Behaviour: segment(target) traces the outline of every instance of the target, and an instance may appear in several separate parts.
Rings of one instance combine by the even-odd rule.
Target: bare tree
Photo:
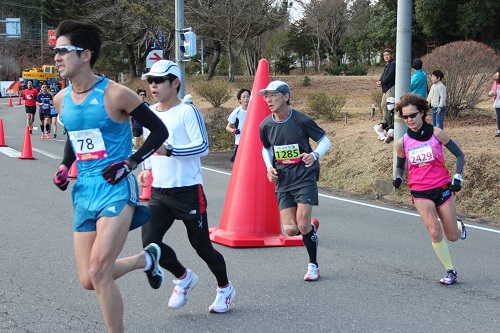
[[[235,64],[245,47],[248,40],[263,33],[280,22],[283,17],[280,13],[280,0],[213,0],[209,1],[197,0],[191,0],[186,2],[185,8],[187,18],[192,21],[192,25],[195,26],[200,35],[215,42],[213,47],[217,47],[217,43],[226,48],[229,59],[229,80],[233,83],[235,72]],[[212,68],[215,69],[214,61],[218,59],[219,54],[211,63],[207,78],[210,79],[213,74]]]
[[[151,50],[154,41],[163,49],[164,56],[168,56],[173,46],[174,35],[173,12],[172,4],[159,0],[141,0],[133,2],[120,1],[112,2],[105,0],[91,0],[86,4],[92,8],[86,16],[86,20],[97,23],[103,28],[105,35],[105,45],[114,45],[118,46],[122,45],[129,61],[129,68],[131,77],[137,77],[142,71],[143,66],[147,56]],[[166,37],[161,40],[160,35]]]
[[[322,50],[324,46],[327,46],[332,54],[335,54],[340,43],[347,26],[349,14],[348,13],[346,0],[297,0],[296,3],[302,8],[305,17],[309,25],[314,31],[314,37],[313,41],[316,57],[316,68],[317,72],[321,72],[323,54]]]

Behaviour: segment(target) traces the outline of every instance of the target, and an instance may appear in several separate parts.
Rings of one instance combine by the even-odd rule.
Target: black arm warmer
[[[456,165],[456,172],[457,174],[461,174],[463,170],[464,162],[464,155],[463,153],[456,143],[455,143],[450,139],[448,143],[444,145],[452,154],[456,156],[457,160]]]
[[[404,158],[397,156],[396,167],[396,177],[400,177],[402,178],[404,173],[406,161],[406,158]]]
[[[169,137],[168,131],[163,122],[143,103],[142,103],[129,114],[142,125],[146,127],[151,132],[143,144],[136,152],[128,158],[138,164],[140,163],[154,153],[165,141]]]
[[[69,133],[65,144],[64,151],[63,160],[61,164],[65,165],[69,170],[70,168],[76,159],[76,157],[71,145],[69,135]]]

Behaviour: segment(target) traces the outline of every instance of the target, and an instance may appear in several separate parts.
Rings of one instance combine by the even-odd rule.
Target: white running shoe
[[[233,286],[230,281],[229,284],[226,288],[217,288],[216,292],[217,292],[216,298],[215,298],[214,302],[210,305],[209,310],[212,313],[224,313],[229,311],[232,302],[235,296],[235,291]]]
[[[316,264],[310,263],[308,265],[308,270],[304,277],[304,281],[316,281],[319,279],[320,275],[319,267],[316,266]]]
[[[187,273],[185,278],[181,280],[178,279],[172,280],[175,285],[171,296],[168,302],[168,306],[171,308],[178,309],[185,305],[188,299],[187,298],[191,290],[195,287],[199,280],[196,274],[187,268]]]

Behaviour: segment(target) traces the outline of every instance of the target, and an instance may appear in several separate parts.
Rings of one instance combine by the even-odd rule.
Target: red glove
[[[68,176],[68,168],[64,165],[60,165],[58,170],[55,174],[53,178],[54,183],[60,190],[65,191],[67,188],[69,183]]]

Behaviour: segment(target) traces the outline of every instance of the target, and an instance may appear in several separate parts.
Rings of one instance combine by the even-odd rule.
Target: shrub
[[[227,118],[231,111],[230,109],[219,108],[205,113],[204,117],[208,136],[209,138],[209,147],[210,151],[224,151],[231,150],[234,145],[234,135],[233,135],[225,130],[227,123]]]
[[[353,65],[355,66],[348,67],[345,73],[346,76],[362,76],[367,75],[368,69],[368,67],[364,65]]]
[[[210,81],[200,82],[194,85],[193,88],[196,93],[210,103],[213,107],[217,108],[226,102],[231,98],[231,92],[229,84],[227,82],[220,80],[212,80]]]
[[[462,110],[475,108],[479,103],[487,98],[487,92],[490,87],[487,83],[491,83],[492,74],[496,71],[500,62],[500,58],[493,49],[484,44],[472,41],[459,41],[444,45],[435,49],[432,53],[425,55],[422,59],[424,71],[430,76],[433,71],[437,69],[441,70],[444,74],[443,82],[447,90],[447,99],[446,103],[447,113],[450,118],[456,119]]]
[[[329,67],[325,66],[324,68],[323,66],[324,71],[331,75],[336,76],[340,76],[342,74],[342,70],[340,66],[333,66]]]
[[[326,120],[334,121],[337,117],[344,105],[345,105],[346,99],[344,95],[338,92],[334,92],[329,95],[324,91],[316,91],[318,92],[313,92],[308,95],[307,105],[313,117],[322,117],[328,119]]]
[[[311,80],[309,76],[304,76],[302,83],[303,86],[307,87],[311,85]]]

